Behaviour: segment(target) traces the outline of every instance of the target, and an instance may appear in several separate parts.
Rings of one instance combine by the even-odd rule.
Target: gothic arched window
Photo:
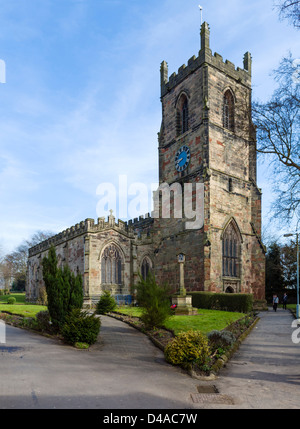
[[[182,94],[177,104],[177,128],[177,136],[178,136],[188,131],[188,101],[187,97],[183,94]]]
[[[148,275],[151,270],[152,266],[151,262],[148,257],[145,257],[143,260],[141,267],[141,274],[143,279],[146,280],[146,279]]]
[[[223,247],[222,251],[223,255],[223,276],[228,277],[240,277],[240,262],[241,244],[239,235],[236,230],[232,222],[231,222],[226,229],[223,238]]]
[[[223,127],[231,131],[234,131],[234,98],[232,92],[229,90],[227,90],[224,95],[223,100]]]
[[[116,246],[112,245],[108,245],[105,249],[102,254],[101,261],[101,284],[122,284],[122,259],[119,251]]]

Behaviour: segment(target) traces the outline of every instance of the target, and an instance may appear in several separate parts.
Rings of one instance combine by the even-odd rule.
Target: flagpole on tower
[[[200,13],[200,50],[201,48],[201,35],[202,19],[202,11],[203,9],[201,5],[197,6],[199,7]]]
[[[200,6],[198,6],[200,10],[200,27],[202,24],[202,10],[203,10],[202,6],[198,5]]]

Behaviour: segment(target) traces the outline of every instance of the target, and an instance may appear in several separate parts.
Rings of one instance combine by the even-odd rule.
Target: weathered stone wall
[[[139,280],[138,274],[141,270],[141,265],[145,256],[149,257],[154,267],[153,256],[152,237],[150,233],[153,221],[150,217],[137,219],[128,223],[120,221],[115,222],[115,218],[111,215],[106,222],[104,218],[99,218],[96,224],[92,218],[80,223],[81,227],[73,227],[30,249],[29,256],[26,292],[28,300],[33,301],[39,297],[39,289],[44,286],[42,271],[42,260],[48,253],[50,246],[54,245],[58,259],[58,266],[68,265],[74,273],[80,273],[83,277],[83,284],[85,301],[98,300],[104,290],[109,290],[113,295],[118,294],[126,295],[131,293],[132,288]],[[112,284],[101,285],[101,258],[103,250],[112,243],[118,249],[122,259],[122,285]]]
[[[198,56],[190,59],[187,66],[183,66],[168,79],[167,62],[161,64],[161,86],[163,119],[159,139],[159,160],[160,182],[176,183],[193,182],[205,182],[205,211],[204,226],[201,231],[184,231],[185,241],[180,234],[182,224],[169,221],[159,220],[154,223],[161,241],[156,258],[161,271],[159,275],[162,280],[165,278],[177,284],[179,280],[176,274],[176,251],[186,252],[185,279],[187,287],[192,290],[208,290],[223,293],[229,285],[235,292],[253,292],[256,298],[264,296],[264,248],[261,242],[261,193],[256,184],[256,157],[252,124],[249,115],[251,103],[251,57],[249,53],[245,54],[243,63],[244,69],[237,68],[228,60],[224,61],[219,54],[212,55],[209,45],[209,26],[204,22],[201,32],[201,49]],[[241,237],[241,249],[240,274],[238,278],[227,278],[223,277],[222,258],[222,233],[230,220],[234,220]],[[189,106],[189,130],[177,138],[176,133],[176,102],[183,92],[187,95]],[[234,97],[234,130],[228,130],[223,127],[223,100],[224,94],[229,88]],[[187,169],[180,173],[176,171],[174,163],[176,151],[183,145],[187,145],[191,152],[191,160]]]
[[[85,263],[84,252],[84,248],[85,234],[81,234],[68,240],[62,241],[55,246],[59,267],[63,267],[64,265],[68,265],[74,274],[80,273],[84,276],[84,267]],[[32,252],[31,256],[29,256],[27,272],[26,297],[30,301],[36,300],[39,296],[39,289],[44,287],[42,264],[42,259],[48,255],[49,246],[44,245],[40,246],[45,250]],[[85,293],[87,293],[86,286],[86,280],[84,277],[84,285],[83,285]]]
[[[183,231],[177,234],[167,235],[162,234],[161,239],[155,248],[155,254],[154,258],[156,279],[160,283],[168,282],[174,292],[179,291],[179,284],[180,280],[179,273],[179,266],[177,256],[180,252],[186,254],[185,273],[185,286],[187,290],[203,290],[204,278],[204,262],[203,247],[204,236],[203,229],[192,231]],[[164,232],[166,223],[172,224],[172,220],[159,220],[154,226],[159,230]]]

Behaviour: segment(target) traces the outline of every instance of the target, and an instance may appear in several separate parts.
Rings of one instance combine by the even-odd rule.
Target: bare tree
[[[276,216],[284,217],[289,222],[293,217],[300,218],[300,139],[299,135],[300,127],[300,75],[297,67],[297,63],[290,54],[287,58],[283,58],[278,69],[273,72],[278,85],[271,99],[267,103],[255,102],[252,105],[252,109],[253,121],[256,127],[257,145],[257,151],[268,156],[272,164],[274,176],[274,186],[277,197],[274,207]]]
[[[300,28],[300,0],[282,0],[281,2],[276,4],[276,8],[278,9],[279,13],[279,17],[282,19],[287,19],[291,24],[297,28]]]
[[[25,240],[22,244],[18,246],[16,250],[4,256],[1,262],[1,269],[3,281],[6,288],[10,288],[13,280],[18,290],[19,289],[23,289],[25,287],[26,275],[28,256],[28,250],[35,245],[45,240],[54,235],[52,232],[46,231],[37,231],[29,240]]]

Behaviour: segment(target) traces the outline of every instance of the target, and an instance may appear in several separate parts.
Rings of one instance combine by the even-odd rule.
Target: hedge
[[[197,308],[212,309],[228,311],[233,311],[246,313],[251,311],[253,308],[253,294],[231,293],[224,293],[202,292],[188,292],[188,295],[192,295],[192,306]]]

